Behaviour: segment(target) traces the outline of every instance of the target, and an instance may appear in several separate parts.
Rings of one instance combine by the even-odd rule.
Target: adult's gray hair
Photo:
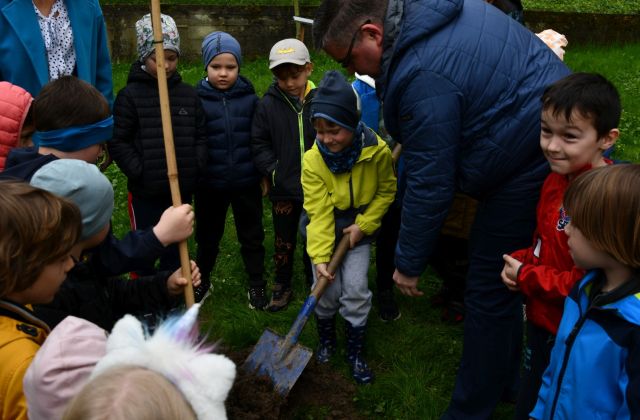
[[[313,28],[313,39],[315,48],[320,49],[330,42],[336,42],[337,45],[346,47],[357,28],[367,20],[371,20],[371,22],[382,24],[386,13],[388,0],[324,0],[318,8],[314,19]]]

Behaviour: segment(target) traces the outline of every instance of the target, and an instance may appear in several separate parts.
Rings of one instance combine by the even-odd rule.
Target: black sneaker
[[[386,290],[378,292],[378,312],[381,319],[384,322],[394,321],[400,318],[401,314],[395,301],[393,290]]]
[[[211,292],[211,284],[210,280],[206,279],[202,279],[200,285],[194,288],[194,297],[195,303],[203,303],[210,296]]]
[[[273,288],[271,301],[266,309],[271,312],[276,312],[281,310],[285,308],[291,300],[293,295],[292,290],[289,286],[284,285],[276,283]]]
[[[264,310],[268,303],[266,296],[265,289],[264,287],[250,287],[248,292],[249,306],[252,309]]]

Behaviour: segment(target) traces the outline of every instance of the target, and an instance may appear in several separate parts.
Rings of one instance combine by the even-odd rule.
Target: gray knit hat
[[[30,183],[31,185],[68,199],[79,207],[82,217],[82,229],[81,240],[85,240],[100,232],[111,220],[114,203],[114,193],[111,183],[99,170],[96,166],[81,160],[73,159],[57,159],[41,167],[33,176]]]
[[[136,31],[137,49],[140,61],[144,62],[155,50],[152,22],[150,14],[146,14],[141,19],[136,22]],[[180,56],[180,39],[176,23],[173,18],[165,14],[161,14],[161,22],[163,37],[163,48],[166,50],[173,50]]]

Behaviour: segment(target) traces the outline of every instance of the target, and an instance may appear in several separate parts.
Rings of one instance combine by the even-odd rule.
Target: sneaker
[[[292,290],[289,286],[284,285],[276,283],[273,288],[271,300],[267,308],[268,311],[272,312],[276,312],[281,310],[285,308],[291,300],[293,295]]]
[[[202,279],[200,285],[194,288],[194,297],[195,303],[203,303],[210,296],[211,292],[211,284],[210,280]]]
[[[378,292],[378,312],[381,319],[384,322],[394,321],[400,318],[401,314],[395,301],[394,294],[393,290],[386,290]]]
[[[266,296],[265,287],[250,287],[248,292],[249,306],[251,309],[264,310],[268,303]]]

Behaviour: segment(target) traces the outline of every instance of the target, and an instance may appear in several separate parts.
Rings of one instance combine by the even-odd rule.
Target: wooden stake
[[[181,205],[181,200],[173,135],[166,74],[161,21],[160,0],[151,0],[151,14],[155,47],[158,85],[163,134],[169,182],[173,206],[177,207]],[[185,300],[187,308],[191,307],[194,303],[194,293],[192,283],[190,264],[187,241],[186,240],[179,243],[179,248],[182,276],[187,279],[187,285],[184,291]]]

